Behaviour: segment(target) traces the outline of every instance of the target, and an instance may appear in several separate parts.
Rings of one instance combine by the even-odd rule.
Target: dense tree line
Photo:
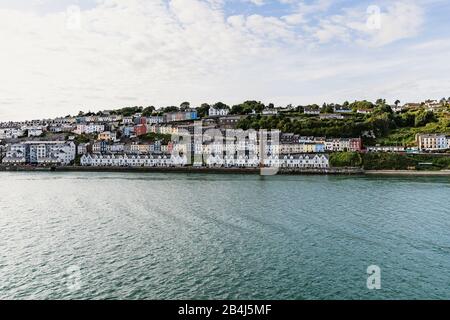
[[[360,154],[356,152],[341,152],[337,153],[334,153],[330,155],[330,165],[333,167],[360,167],[362,164],[362,158]]]
[[[341,106],[357,110],[361,108],[367,108],[371,110],[371,114],[364,115],[353,113],[344,119],[320,119],[316,116],[305,115],[300,112],[290,112],[281,114],[274,116],[253,115],[241,120],[238,124],[238,128],[245,129],[277,129],[283,132],[289,132],[306,136],[349,137],[384,137],[390,134],[394,129],[416,127],[417,128],[425,126],[430,123],[438,122],[440,119],[433,112],[422,109],[418,110],[411,110],[400,113],[394,113],[391,108],[385,101],[380,99],[375,105],[370,102],[364,101],[355,102],[350,104],[345,103]],[[323,105],[322,110],[332,109],[337,105]],[[315,106],[306,106],[310,108]]]

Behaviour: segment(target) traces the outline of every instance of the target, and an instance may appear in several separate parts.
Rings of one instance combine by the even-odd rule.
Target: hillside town
[[[399,143],[392,145],[365,145],[371,132],[351,137],[307,136],[285,131],[281,128],[267,130],[268,138],[261,138],[265,128],[244,128],[246,122],[267,120],[290,117],[306,121],[313,121],[338,123],[348,118],[365,119],[377,111],[375,107],[368,108],[343,105],[306,106],[301,108],[289,106],[285,107],[263,106],[259,103],[254,108],[236,107],[231,108],[221,103],[193,108],[186,102],[179,108],[174,107],[162,109],[136,107],[117,110],[97,112],[57,118],[16,122],[0,122],[0,157],[2,166],[45,166],[114,167],[196,167],[251,168],[276,166],[290,168],[330,168],[330,155],[344,152],[367,153],[444,153],[450,149],[450,132],[415,133],[414,145],[403,145]],[[423,110],[419,112],[446,112],[450,99],[438,101],[430,100],[421,103],[387,106],[392,114],[400,115],[409,110]],[[244,139],[237,139],[234,134],[245,132]]]

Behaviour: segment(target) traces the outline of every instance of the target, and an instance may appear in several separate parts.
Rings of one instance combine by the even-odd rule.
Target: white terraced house
[[[275,156],[270,156],[264,160],[264,165],[268,167],[294,168],[329,168],[329,159],[328,155],[320,154],[304,154],[302,155],[285,156],[281,157]]]
[[[226,167],[253,168],[258,167],[260,162],[258,157],[254,155],[255,156],[247,156],[241,155],[237,157],[233,155],[224,156],[210,154],[205,160],[207,167]]]
[[[74,132],[75,133],[80,135],[82,134],[86,134],[101,133],[105,131],[105,125],[99,124],[79,124]]]
[[[436,151],[449,149],[450,147],[449,141],[450,137],[448,137],[444,134],[418,134],[416,137],[417,145],[418,143],[419,150],[432,151]]]
[[[82,156],[80,162],[82,166],[105,167],[175,167],[187,165],[188,161],[186,156],[164,154],[166,155],[131,155],[127,154],[117,155],[112,154],[108,155],[94,154],[95,155],[88,154]]]
[[[275,156],[268,156],[263,161],[265,167],[270,167],[293,168],[291,169],[300,168],[312,169],[321,168],[329,168],[329,159],[328,155],[320,154],[300,154],[302,155],[285,156],[281,157]],[[232,155],[227,155],[223,157],[219,155],[209,155],[206,159],[206,165],[209,167],[241,167],[254,168],[260,166],[260,159],[256,155],[250,156],[244,156],[242,155],[237,157]]]

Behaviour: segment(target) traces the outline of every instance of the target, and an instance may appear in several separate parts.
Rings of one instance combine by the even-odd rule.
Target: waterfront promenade
[[[108,167],[65,166],[55,167],[18,166],[8,166],[0,165],[0,171],[28,171],[32,172],[41,171],[70,172],[149,172],[166,173],[197,173],[220,174],[261,174],[261,168],[229,168],[219,167],[215,168],[203,167]],[[280,168],[277,174],[286,174],[297,175],[301,174],[310,175],[352,175],[363,174],[364,170],[360,168],[316,168],[302,169],[298,168],[294,169],[290,168]]]
[[[0,171],[6,171],[37,172],[42,171],[46,172],[50,171],[59,172],[135,172],[176,173],[196,173],[219,174],[261,174],[261,168],[229,168],[219,167],[215,168],[203,167],[108,167],[63,166],[57,167],[21,166],[10,166],[0,165]],[[384,170],[366,170],[357,167],[353,168],[314,168],[304,169],[280,168],[277,174],[290,175],[367,175],[398,176],[450,176],[450,170]]]

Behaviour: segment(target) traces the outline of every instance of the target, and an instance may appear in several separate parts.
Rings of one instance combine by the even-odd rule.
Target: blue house
[[[323,144],[315,144],[315,152],[317,153],[321,153],[325,152],[325,145]]]

